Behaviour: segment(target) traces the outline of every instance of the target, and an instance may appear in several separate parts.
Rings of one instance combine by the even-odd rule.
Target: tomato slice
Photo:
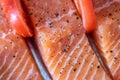
[[[16,31],[16,33],[24,37],[29,37],[33,36],[33,34],[31,30],[27,24],[27,22],[25,14],[22,8],[20,0],[0,0],[1,6],[2,6],[5,13],[6,17],[11,25]]]
[[[79,13],[82,17],[83,23],[83,25],[87,33],[91,32],[95,30],[97,26],[96,16],[94,10],[92,2],[92,0],[74,0],[75,5]]]

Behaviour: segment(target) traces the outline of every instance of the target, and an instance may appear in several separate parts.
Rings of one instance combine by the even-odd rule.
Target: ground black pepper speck
[[[17,56],[13,55],[13,59],[14,58]]]
[[[100,65],[98,65],[97,67],[99,70],[100,66]]]
[[[117,60],[117,57],[114,57],[115,60]]]
[[[74,68],[74,72],[78,69]]]
[[[60,15],[57,13],[55,13],[55,16],[58,17]]]
[[[114,51],[110,50],[111,53]]]

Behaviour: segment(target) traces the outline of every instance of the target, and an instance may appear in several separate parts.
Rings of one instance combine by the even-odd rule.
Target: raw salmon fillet
[[[102,68],[99,63],[96,56],[90,46],[83,27],[81,17],[79,17],[78,13],[72,0],[22,0],[25,5],[27,9],[28,15],[32,21],[35,32],[36,41],[40,51],[45,64],[51,75],[53,79],[54,80],[111,80]],[[0,80],[34,80],[42,80],[42,78],[38,71],[38,70],[32,57],[30,52],[27,47],[25,41],[19,36],[15,34],[15,32],[7,22],[4,15],[2,8],[0,6]],[[119,52],[120,44],[120,29],[119,25],[120,21],[119,22],[120,16],[119,18],[120,8],[120,1],[118,0],[93,0],[94,5],[96,13],[98,23],[98,27],[94,33],[94,37],[97,44],[101,53],[105,60],[104,60],[110,69],[112,74],[113,75],[115,80],[119,80],[120,78],[120,58],[119,60],[120,54],[119,55],[120,51]]]
[[[90,46],[87,38],[85,34],[85,30],[83,28],[81,19],[79,16],[72,0],[30,0],[28,1],[24,0],[24,2],[27,7],[28,13],[29,13],[28,16],[30,16],[33,23],[33,25],[36,31],[36,40],[38,44],[37,44],[41,52],[42,57],[51,75],[54,80],[110,80],[100,65],[98,61],[96,56]]]
[[[98,46],[100,51],[104,58],[106,63],[110,69],[111,72],[114,77],[114,80],[120,80],[120,0],[106,0],[102,1],[104,0],[97,1],[99,0],[94,0],[94,4],[97,17],[98,24],[98,28],[97,29],[94,33],[94,37]],[[99,4],[101,5],[98,5]]]
[[[38,70],[33,59],[29,50],[26,45],[25,41],[19,36],[15,34],[15,32],[12,28],[8,23],[3,12],[3,8],[1,7],[0,7],[0,80],[42,80],[42,78],[38,71]]]

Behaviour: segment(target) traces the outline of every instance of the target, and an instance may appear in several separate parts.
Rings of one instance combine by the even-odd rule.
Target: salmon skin
[[[29,50],[25,42],[20,36],[16,35],[14,30],[12,28],[8,23],[3,12],[3,9],[0,5],[0,80],[43,80],[41,74],[39,74],[38,70]]]
[[[43,60],[40,54],[40,52],[37,47],[34,37],[29,37],[31,38],[25,38],[25,39],[30,51],[31,51],[31,53],[37,66],[39,71],[41,74],[44,80],[52,80],[51,76],[47,70],[45,64],[44,65]]]

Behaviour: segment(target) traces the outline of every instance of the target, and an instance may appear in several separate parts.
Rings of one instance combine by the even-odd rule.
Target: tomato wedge
[[[29,37],[33,36],[32,32],[28,25],[27,26],[27,22],[25,14],[22,8],[20,0],[0,0],[0,3],[3,8],[3,9],[5,13],[5,15],[11,25],[16,31],[16,33],[24,37]]]
[[[75,5],[79,13],[82,17],[83,23],[83,25],[87,33],[91,32],[95,30],[97,26],[96,16],[93,8],[92,0],[74,0]]]

